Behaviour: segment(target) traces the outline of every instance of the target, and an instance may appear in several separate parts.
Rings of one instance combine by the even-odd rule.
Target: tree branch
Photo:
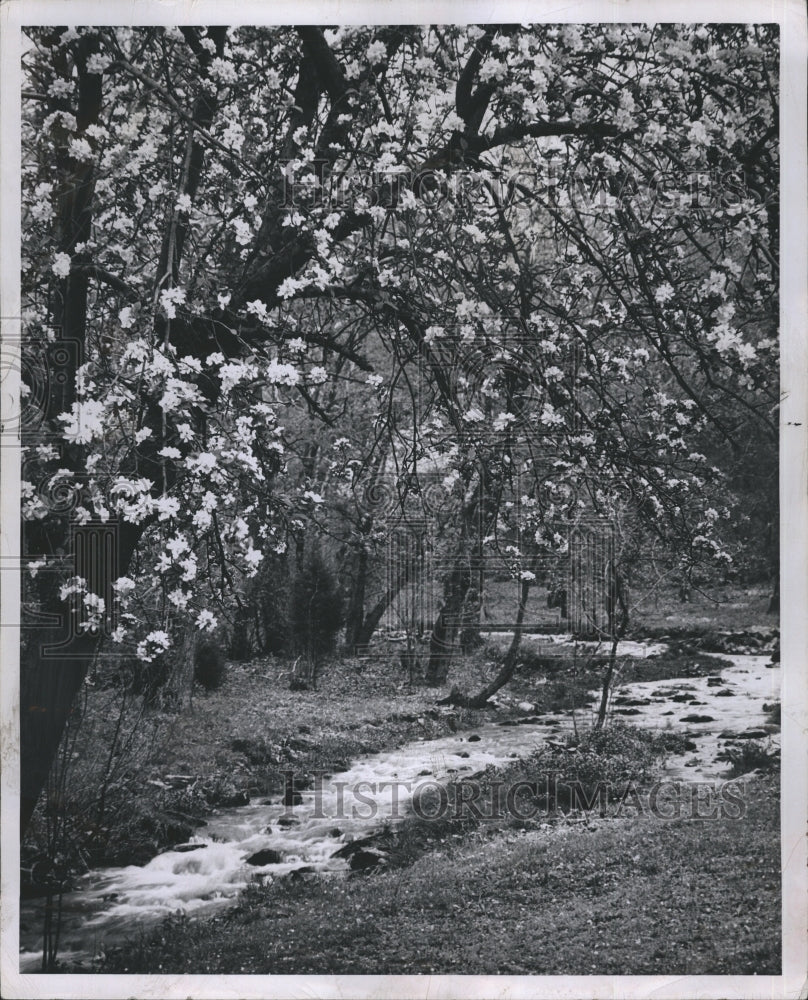
[[[313,61],[322,82],[328,93],[332,103],[338,102],[345,94],[349,88],[343,69],[327,42],[321,28],[314,26],[296,26],[296,30],[301,38],[304,51]]]
[[[470,132],[477,133],[489,100],[496,86],[490,83],[481,85],[472,96],[472,86],[483,60],[490,50],[496,31],[489,28],[475,46],[458,80],[455,91],[455,102],[457,113],[463,120]]]
[[[96,264],[89,263],[75,265],[71,268],[71,272],[91,277],[102,283],[107,285],[123,296],[129,301],[135,301],[140,297],[140,293],[134,288],[121,278]]]

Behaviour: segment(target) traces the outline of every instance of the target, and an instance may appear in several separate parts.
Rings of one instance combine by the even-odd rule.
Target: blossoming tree
[[[24,429],[26,599],[38,617],[25,634],[21,678],[23,826],[35,805],[75,694],[98,650],[128,650],[146,662],[167,650],[177,620],[215,629],[220,610],[303,523],[323,526],[343,509],[357,524],[344,535],[359,561],[378,525],[350,498],[392,473],[400,487],[432,468],[455,518],[455,566],[471,545],[507,557],[526,597],[537,553],[566,544],[563,526],[629,509],[680,552],[684,563],[731,557],[722,525],[737,499],[732,472],[776,444],[777,176],[776,30],[769,26],[487,25],[323,28],[31,28],[25,62],[23,165],[25,340],[29,418]],[[433,631],[432,679],[439,680],[453,619],[472,583],[449,561],[445,607]],[[289,429],[306,425],[311,447],[293,444]],[[354,618],[361,623],[364,591],[354,589]],[[405,505],[416,487],[407,485],[396,496]]]

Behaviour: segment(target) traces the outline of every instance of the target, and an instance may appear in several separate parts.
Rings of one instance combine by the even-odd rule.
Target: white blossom
[[[186,296],[185,289],[178,286],[160,291],[160,303],[166,315],[170,319],[176,317],[176,305],[185,302]]]
[[[168,634],[163,630],[156,630],[149,633],[137,646],[136,653],[137,657],[145,662],[152,662],[160,653],[164,652],[170,647],[171,643]]]
[[[95,75],[99,75],[103,74],[113,60],[109,56],[98,53],[92,53],[87,59],[86,65],[87,73]]]
[[[176,588],[169,592],[167,596],[170,603],[180,610],[184,610],[187,606],[191,596],[180,588]]]
[[[199,613],[196,619],[196,625],[203,631],[213,631],[216,627],[218,623],[216,617],[209,611],[205,609]]]
[[[59,252],[54,255],[54,261],[52,265],[52,270],[55,275],[60,278],[67,278],[70,272],[71,259],[68,254]]]
[[[70,443],[83,444],[90,443],[94,438],[103,436],[104,430],[104,404],[97,400],[85,400],[72,404],[70,414],[64,413],[57,418],[64,423],[63,435]]]
[[[70,156],[79,161],[85,161],[92,160],[94,156],[93,151],[88,141],[85,139],[72,138],[68,144],[68,151]]]
[[[371,43],[366,50],[366,57],[371,65],[375,65],[381,62],[386,58],[387,50],[385,44],[378,40]]]
[[[164,521],[176,517],[180,510],[180,506],[179,502],[176,498],[163,496],[155,499],[153,503],[154,509],[158,514],[158,521]],[[176,451],[176,449],[163,449],[163,451],[168,450]]]
[[[655,299],[658,303],[663,304],[672,298],[674,294],[674,290],[670,283],[665,282],[658,287],[655,292]]]

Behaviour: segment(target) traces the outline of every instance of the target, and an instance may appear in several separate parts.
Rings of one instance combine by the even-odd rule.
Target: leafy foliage
[[[313,549],[308,552],[296,573],[292,587],[289,619],[290,631],[296,653],[306,658],[314,672],[313,678],[316,684],[316,669],[326,654],[333,651],[337,634],[343,623],[343,600],[333,571],[319,550]]]
[[[197,644],[194,659],[194,677],[202,686],[207,691],[215,690],[220,687],[224,680],[226,667],[225,659],[220,646],[216,642],[203,640]]]
[[[780,767],[780,747],[773,746],[770,741],[752,740],[746,740],[739,746],[728,747],[723,752],[723,756],[730,764],[729,776],[738,777],[753,771],[757,771],[765,773],[779,773]]]

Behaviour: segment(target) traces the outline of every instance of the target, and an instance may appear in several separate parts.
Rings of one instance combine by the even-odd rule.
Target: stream
[[[346,771],[322,781],[320,788],[300,792],[302,801],[293,807],[266,800],[218,812],[188,843],[162,853],[145,865],[93,870],[80,879],[77,889],[63,896],[59,958],[89,963],[92,958],[178,910],[193,916],[208,915],[230,905],[255,876],[278,877],[304,867],[328,877],[342,877],[348,870],[348,861],[334,854],[352,840],[365,837],[405,814],[414,790],[426,783],[445,782],[524,755],[549,738],[557,738],[572,730],[572,719],[567,716],[507,725],[496,723],[433,740],[417,740],[392,751],[360,758]],[[673,780],[717,781],[726,773],[727,764],[718,759],[724,730],[745,731],[766,721],[763,705],[780,699],[781,667],[767,667],[770,655],[726,655],[733,666],[715,670],[721,684],[708,677],[638,682],[621,686],[614,696],[614,715],[635,725],[664,728],[667,723],[688,735],[697,748],[669,761],[665,776]],[[20,910],[20,972],[40,971],[43,899],[23,901]],[[259,851],[278,852],[262,864],[246,862]],[[578,712],[579,723],[591,714]],[[690,714],[704,721],[685,721]]]

